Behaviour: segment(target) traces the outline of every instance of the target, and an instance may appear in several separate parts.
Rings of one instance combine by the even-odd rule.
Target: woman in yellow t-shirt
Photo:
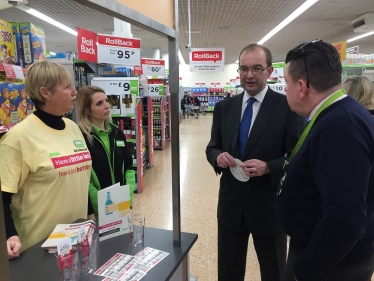
[[[58,223],[70,223],[80,218],[87,218],[88,210],[88,190],[91,167],[91,157],[86,145],[82,134],[77,125],[69,119],[62,118],[64,114],[73,109],[77,93],[68,70],[61,65],[45,61],[34,64],[28,68],[25,80],[26,91],[35,105],[36,111],[11,129],[0,141],[0,182],[3,200],[6,228],[8,258],[18,257],[21,251],[26,249],[47,237]]]

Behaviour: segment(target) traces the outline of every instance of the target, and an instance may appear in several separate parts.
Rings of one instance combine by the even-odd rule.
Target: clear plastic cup
[[[131,223],[131,227],[129,228],[133,231],[131,232],[130,233],[130,244],[134,247],[140,247],[144,246],[144,234],[145,218],[144,214],[140,213],[132,213],[131,216],[131,222],[129,218],[129,224]]]
[[[78,251],[76,250],[71,250],[71,254],[70,254],[66,256],[60,257],[57,252],[53,255],[55,255],[59,274],[59,280],[62,281],[78,281],[80,277],[80,271],[78,267]]]
[[[80,243],[78,243],[78,250],[81,266],[81,268],[82,272],[86,274],[95,272],[97,268],[97,253],[98,243],[99,239],[97,234],[91,234],[88,239]]]

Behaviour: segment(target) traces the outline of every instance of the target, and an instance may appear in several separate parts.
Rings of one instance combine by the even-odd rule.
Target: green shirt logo
[[[120,147],[125,147],[125,142],[123,141],[116,141],[117,146]]]
[[[74,145],[79,148],[84,148],[84,145],[83,141],[79,140],[74,140]]]

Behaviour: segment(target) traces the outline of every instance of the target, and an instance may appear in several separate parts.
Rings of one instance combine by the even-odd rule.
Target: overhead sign
[[[77,28],[78,35],[77,36],[78,53],[78,57],[80,60],[84,60],[90,62],[96,63],[97,61],[97,34],[91,31],[81,28]]]
[[[165,60],[158,59],[142,58],[141,60],[141,64],[143,71],[143,75],[148,76],[165,76]]]
[[[346,43],[347,43],[346,41],[342,41],[342,42],[333,43],[332,45],[337,49],[340,59],[340,61],[345,61],[346,59]]]
[[[140,64],[140,39],[130,38],[125,38],[108,35],[103,35],[99,34],[97,37],[97,42],[98,62],[100,63],[119,64],[128,66],[132,65],[137,66]]]
[[[353,47],[347,48],[346,51],[347,54],[358,54],[359,50],[359,46],[355,46]]]
[[[205,48],[195,48],[190,53],[190,72],[224,72],[224,48],[211,48],[213,49]]]

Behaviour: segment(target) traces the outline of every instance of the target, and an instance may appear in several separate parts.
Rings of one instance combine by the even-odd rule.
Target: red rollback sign
[[[85,60],[85,61],[97,63],[97,34],[91,31],[85,29],[79,28],[77,28],[78,36],[77,34],[78,54],[78,58],[81,60]]]

